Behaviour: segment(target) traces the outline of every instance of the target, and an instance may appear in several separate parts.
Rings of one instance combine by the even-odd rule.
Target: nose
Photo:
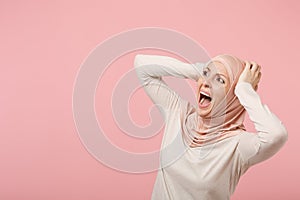
[[[207,80],[204,80],[203,85],[204,88],[210,88],[210,85],[209,80],[205,79]]]
[[[204,87],[207,88],[209,88],[209,85],[206,83],[204,83]]]

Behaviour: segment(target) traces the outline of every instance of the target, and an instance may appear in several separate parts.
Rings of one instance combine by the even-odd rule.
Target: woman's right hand
[[[260,81],[261,75],[261,71],[260,73],[261,66],[254,62],[245,61],[245,67],[239,78],[238,82],[246,82],[250,83],[255,90],[257,90],[259,81]]]

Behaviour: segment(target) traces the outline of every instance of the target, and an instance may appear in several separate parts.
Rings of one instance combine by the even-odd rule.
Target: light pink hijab
[[[234,90],[237,83],[239,77],[244,68],[244,62],[236,57],[231,55],[223,54],[215,57],[210,60],[205,66],[212,65],[214,64],[211,62],[218,62],[222,63],[225,67],[227,71],[229,78],[230,83],[230,87],[224,99],[216,105],[213,106],[212,110],[208,116],[202,118],[197,111],[198,107],[194,106],[188,106],[188,109],[187,109],[183,119],[183,124],[182,128],[184,140],[188,143],[190,147],[204,146],[205,145],[215,143],[226,138],[239,134],[241,130],[246,130],[243,124],[245,113],[245,109],[240,103],[237,97],[234,93]]]

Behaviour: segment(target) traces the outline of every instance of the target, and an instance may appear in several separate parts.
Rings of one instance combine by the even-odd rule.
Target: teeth
[[[202,94],[206,96],[210,97],[209,94],[206,93],[201,91],[200,94]]]
[[[200,102],[202,104],[205,99],[206,98],[202,98]]]

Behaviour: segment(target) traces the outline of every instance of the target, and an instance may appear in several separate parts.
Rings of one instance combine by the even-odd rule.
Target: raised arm
[[[239,100],[246,110],[249,116],[250,120],[254,123],[257,134],[247,132],[241,135],[239,149],[243,160],[248,167],[255,164],[263,161],[269,158],[275,154],[284,144],[287,140],[288,136],[287,131],[283,123],[279,120],[277,116],[270,111],[267,105],[262,104],[260,97],[254,89],[257,83],[257,79],[253,78],[252,81],[239,81],[235,89],[235,93]],[[245,75],[246,71],[251,69],[245,69],[241,76]],[[254,82],[254,84],[250,84]]]
[[[137,54],[135,57],[134,64],[137,75],[144,89],[153,102],[158,105],[167,110],[172,110],[179,109],[182,101],[181,97],[174,91],[163,81],[162,76],[171,76],[181,78],[185,78],[192,79],[198,81],[203,67],[206,63],[197,63],[191,64],[183,62],[171,57],[167,56],[155,55],[151,55]]]

